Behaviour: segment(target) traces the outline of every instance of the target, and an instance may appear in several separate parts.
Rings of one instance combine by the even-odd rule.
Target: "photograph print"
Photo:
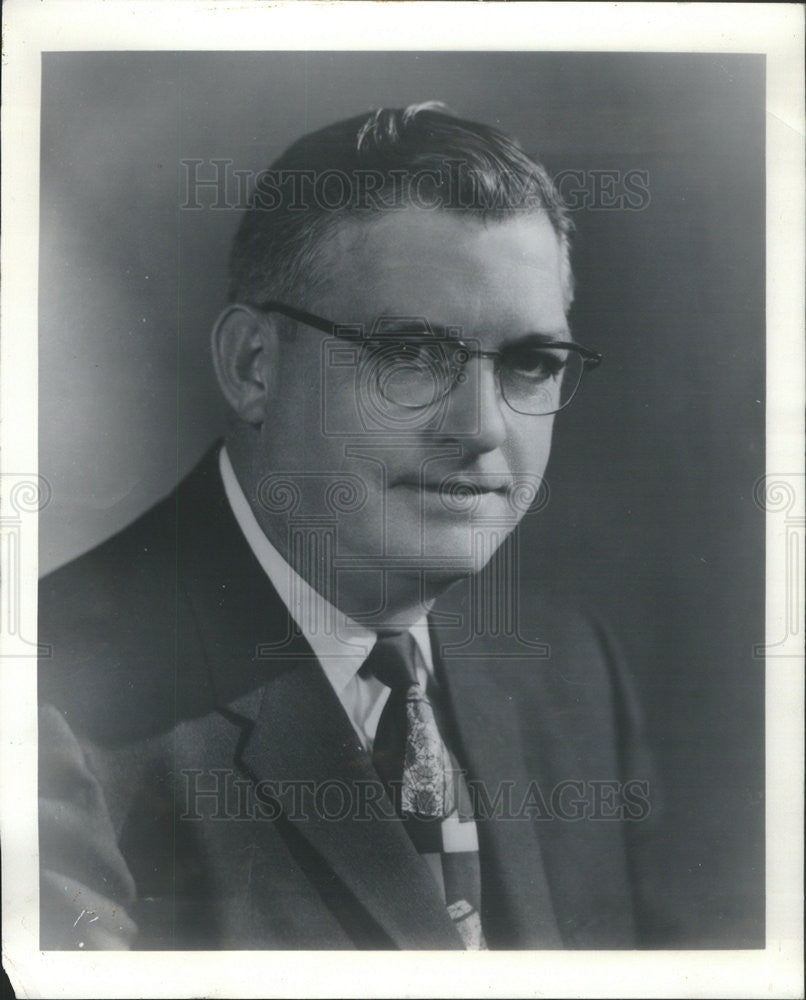
[[[40,942],[41,950],[268,950],[763,949],[765,944],[764,742],[765,370],[765,57],[749,54],[481,51],[54,51],[42,53],[39,293],[39,473],[50,496],[40,513],[38,615]]]

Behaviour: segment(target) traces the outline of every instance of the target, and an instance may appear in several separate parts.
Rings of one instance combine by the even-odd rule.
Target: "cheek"
[[[288,352],[284,357],[279,371],[278,388],[272,411],[269,415],[265,430],[276,454],[281,452],[292,467],[303,469],[309,464],[312,472],[327,453],[332,443],[323,429],[321,393],[321,375],[318,355],[310,351]]]
[[[506,446],[512,473],[533,477],[542,478],[548,463],[551,447],[554,415],[544,417],[520,417],[511,424]]]

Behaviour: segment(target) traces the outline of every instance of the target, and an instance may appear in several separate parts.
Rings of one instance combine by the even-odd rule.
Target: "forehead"
[[[369,322],[378,315],[422,315],[436,323],[459,324],[471,328],[506,323],[516,328],[562,330],[565,326],[560,242],[546,216],[532,213],[503,220],[484,221],[456,213],[406,209],[365,220],[358,220],[339,226],[323,246],[323,264],[329,280],[317,296],[316,307],[338,322]]]

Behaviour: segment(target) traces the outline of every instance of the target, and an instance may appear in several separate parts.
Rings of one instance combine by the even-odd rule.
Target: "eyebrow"
[[[509,338],[500,345],[501,350],[514,346],[519,346],[533,344],[536,346],[549,346],[560,343],[573,343],[574,339],[570,329],[556,332],[531,331],[521,336]]]
[[[458,331],[457,339],[464,341],[480,339],[466,336],[460,326],[433,322],[423,317],[401,317],[387,316],[382,313],[375,322],[383,321],[383,327],[392,334],[396,332],[404,333],[409,331],[424,334],[430,334],[436,337],[447,336],[447,330]],[[561,331],[547,331],[533,330],[520,335],[506,337],[498,347],[499,351],[518,346],[548,346],[552,344],[574,342],[573,334],[567,328]],[[421,320],[423,325],[421,329],[417,320]],[[397,324],[399,331],[394,330]]]
[[[399,324],[401,333],[406,332],[406,323],[411,324],[410,328],[414,333],[414,322],[419,321],[426,325],[420,330],[415,331],[421,335],[430,334],[436,337],[447,336],[447,330],[458,331],[458,335],[450,339],[467,340],[480,340],[476,337],[465,337],[462,325],[433,322],[426,316],[404,315],[399,311],[385,306],[373,320],[373,328],[382,321],[384,327],[388,326],[390,334],[397,332],[394,328],[395,323]],[[497,351],[519,346],[550,346],[557,343],[575,343],[576,341],[569,327],[559,331],[533,330],[514,337],[508,337],[498,346]]]

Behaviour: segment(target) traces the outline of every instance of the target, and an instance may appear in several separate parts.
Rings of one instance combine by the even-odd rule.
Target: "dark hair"
[[[494,128],[454,117],[438,102],[428,102],[401,109],[383,109],[332,124],[298,139],[260,176],[232,246],[229,299],[259,305],[272,298],[292,298],[301,304],[307,291],[323,283],[328,275],[321,273],[319,248],[331,229],[344,221],[416,205],[440,211],[458,211],[485,221],[506,219],[523,212],[545,212],[559,238],[562,251],[566,300],[570,306],[572,281],[569,258],[570,218],[545,168],[527,156],[517,142]]]

